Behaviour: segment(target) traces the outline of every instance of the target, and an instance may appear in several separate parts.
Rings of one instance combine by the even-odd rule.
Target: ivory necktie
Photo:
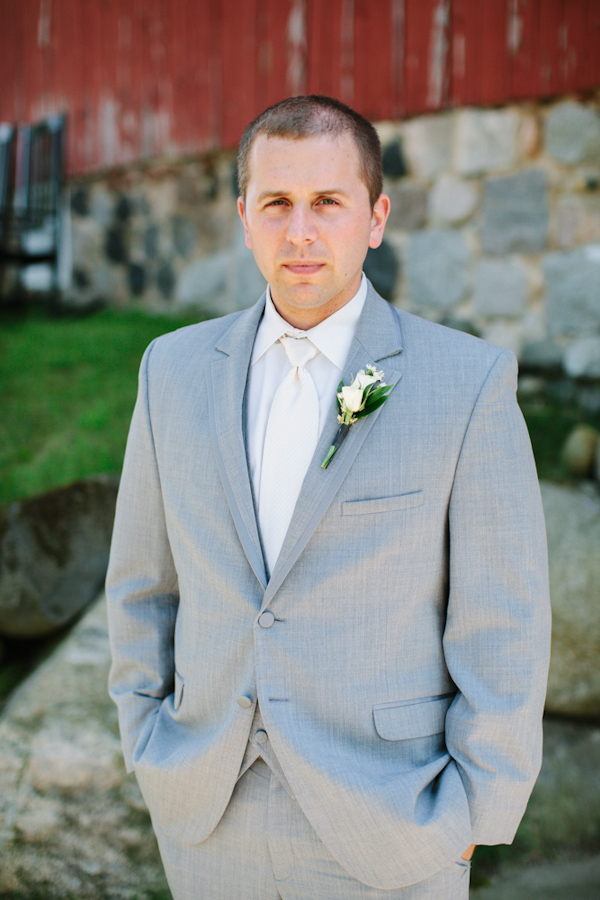
[[[308,338],[288,332],[280,339],[292,368],[283,379],[273,399],[266,430],[260,481],[259,519],[268,568],[272,572],[288,529],[304,477],[316,447],[319,435],[319,404],[317,392],[312,378],[304,366],[319,352]]]

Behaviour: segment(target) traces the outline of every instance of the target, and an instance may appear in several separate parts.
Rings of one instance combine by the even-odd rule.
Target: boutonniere
[[[322,464],[322,468],[326,468],[334,454],[341,444],[349,430],[350,426],[359,419],[372,413],[386,401],[394,385],[386,385],[383,379],[385,373],[373,366],[369,366],[359,372],[350,385],[344,385],[342,380],[338,386],[336,395],[338,410],[338,419],[340,426],[333,442]]]

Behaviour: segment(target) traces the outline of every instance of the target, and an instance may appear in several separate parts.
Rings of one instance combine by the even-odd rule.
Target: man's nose
[[[315,240],[317,235],[313,214],[311,210],[301,205],[297,205],[292,209],[288,218],[286,237],[291,243],[298,244],[311,242]]]

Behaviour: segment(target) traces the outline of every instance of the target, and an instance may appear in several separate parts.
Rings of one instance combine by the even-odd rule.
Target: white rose
[[[375,374],[371,375],[366,374],[362,369],[358,374],[355,380],[359,383],[356,386],[363,390],[369,385],[380,381],[380,376]]]
[[[348,386],[343,386],[340,393],[341,395],[340,399],[343,406],[346,409],[352,412],[356,412],[360,410],[363,400],[363,393],[362,389],[357,388],[352,385]]]

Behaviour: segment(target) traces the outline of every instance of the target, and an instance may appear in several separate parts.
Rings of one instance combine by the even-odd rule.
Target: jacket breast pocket
[[[405,701],[397,701],[375,704],[373,708],[373,715],[375,727],[379,736],[385,740],[394,741],[425,737],[440,733],[445,730],[445,720],[447,711],[456,693],[452,692],[432,697]]]
[[[356,515],[360,515],[389,512],[417,507],[423,505],[425,501],[425,495],[423,490],[419,490],[404,494],[388,497],[364,500],[348,501],[342,502],[341,507],[342,516]]]

